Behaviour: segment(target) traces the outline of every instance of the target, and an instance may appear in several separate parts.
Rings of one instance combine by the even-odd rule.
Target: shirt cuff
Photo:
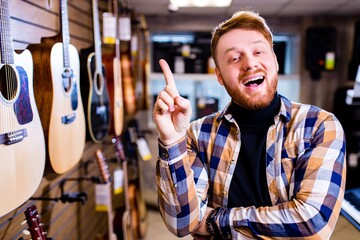
[[[184,136],[176,142],[170,145],[163,145],[159,139],[158,142],[158,155],[161,160],[168,162],[168,165],[173,164],[182,159],[187,152],[187,147],[186,136]]]
[[[223,238],[224,239],[232,239],[231,235],[230,218],[229,220],[231,209],[223,209],[218,218],[218,225]]]

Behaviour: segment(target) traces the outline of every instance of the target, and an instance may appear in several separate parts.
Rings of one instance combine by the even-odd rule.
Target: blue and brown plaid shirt
[[[279,114],[275,116],[274,123],[268,130],[266,144],[266,175],[272,206],[256,207],[240,207],[223,210],[218,219],[218,224],[224,238],[241,239],[251,238],[292,239],[328,239],[334,228],[339,215],[344,194],[346,174],[345,159],[345,136],[341,125],[334,115],[314,106],[292,102],[281,95],[281,106]],[[185,236],[195,229],[202,220],[207,207],[227,207],[229,189],[241,146],[240,136],[241,132],[227,106],[223,111],[192,122],[186,137],[169,146],[164,146],[159,141],[159,159],[157,163],[157,171],[158,199],[161,215],[168,229],[177,236]]]

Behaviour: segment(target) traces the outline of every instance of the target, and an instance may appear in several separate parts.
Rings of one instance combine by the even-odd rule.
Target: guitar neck
[[[60,2],[60,6],[61,12],[60,10],[61,26],[61,31],[63,46],[63,55],[64,53],[63,61],[64,67],[70,67],[69,49],[70,39],[69,28],[68,15],[67,0],[61,0]]]
[[[1,63],[6,64],[13,64],[14,62],[14,52],[13,41],[11,31],[10,18],[9,1],[7,0],[1,0],[0,3],[0,18],[1,30],[0,34],[1,50]]]
[[[101,41],[99,23],[98,5],[98,1],[96,0],[92,0],[93,20],[94,40],[95,55],[95,59],[96,71],[100,73],[101,71],[102,73],[102,60],[101,45]]]

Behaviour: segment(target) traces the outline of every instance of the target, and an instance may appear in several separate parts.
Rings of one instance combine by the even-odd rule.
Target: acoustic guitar
[[[33,53],[34,65],[34,86],[36,101],[39,110],[47,147],[47,157],[46,172],[61,174],[67,171],[73,167],[80,161],[85,144],[86,129],[83,105],[81,99],[79,79],[80,70],[79,63],[79,56],[77,50],[70,42],[67,4],[67,0],[60,0],[60,31],[56,36],[52,37],[42,38],[40,44],[29,44],[28,49]]]
[[[108,240],[117,240],[117,237],[113,229],[113,219],[112,206],[111,191],[111,187],[110,172],[107,164],[106,163],[106,159],[101,149],[97,149],[95,153],[96,161],[98,165],[102,182],[102,184],[107,184],[108,186],[110,199],[109,204],[107,207],[107,213],[108,231],[106,235]]]
[[[2,0],[0,3],[0,44],[1,50],[0,81],[0,159],[1,163],[0,172],[0,217],[15,209],[23,203],[34,194],[40,183],[43,176],[45,164],[45,146],[44,135],[37,107],[35,102],[33,86],[33,62],[31,53],[26,49],[19,54],[14,51],[10,22],[9,0]]]
[[[81,70],[82,74],[81,77],[81,93],[84,104],[86,104],[85,111],[87,130],[87,138],[96,143],[100,143],[104,141],[108,135],[110,130],[110,100],[105,75],[105,70],[102,61],[102,57],[101,42],[99,24],[98,4],[97,0],[92,0],[94,46],[87,49],[81,49],[80,54]]]
[[[47,240],[47,233],[48,232],[44,231],[43,226],[44,225],[40,220],[40,216],[35,205],[30,205],[24,212],[28,226],[28,231],[30,232],[31,238],[31,239],[38,240]]]
[[[136,73],[137,72],[136,90],[137,110],[148,110],[150,106],[149,95],[149,89],[150,67],[150,35],[148,27],[145,16],[142,14],[138,16],[139,25],[137,30],[138,42],[138,55],[137,62],[138,60],[137,68]]]
[[[109,92],[110,104],[110,133],[114,133],[117,137],[120,135],[123,129],[124,121],[124,113],[122,83],[122,78],[120,56],[120,41],[119,37],[118,14],[118,0],[113,0],[114,16],[116,20],[115,28],[116,26],[116,38],[114,47],[112,52],[108,54],[103,54],[102,58],[105,68],[107,74],[106,79]]]
[[[147,232],[148,226],[147,211],[145,201],[143,197],[141,183],[140,165],[138,161],[137,148],[136,139],[137,141],[137,133],[138,129],[135,121],[131,120],[125,133],[122,140],[118,137],[113,137],[113,143],[115,150],[116,156],[122,164],[124,180],[124,190],[125,208],[123,211],[123,216],[115,215],[114,223],[114,227],[119,239],[121,235],[124,239],[143,239]]]

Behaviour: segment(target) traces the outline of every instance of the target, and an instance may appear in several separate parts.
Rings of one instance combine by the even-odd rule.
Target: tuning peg
[[[27,236],[29,236],[31,234],[29,230],[25,229],[27,230],[23,230],[23,234]]]

